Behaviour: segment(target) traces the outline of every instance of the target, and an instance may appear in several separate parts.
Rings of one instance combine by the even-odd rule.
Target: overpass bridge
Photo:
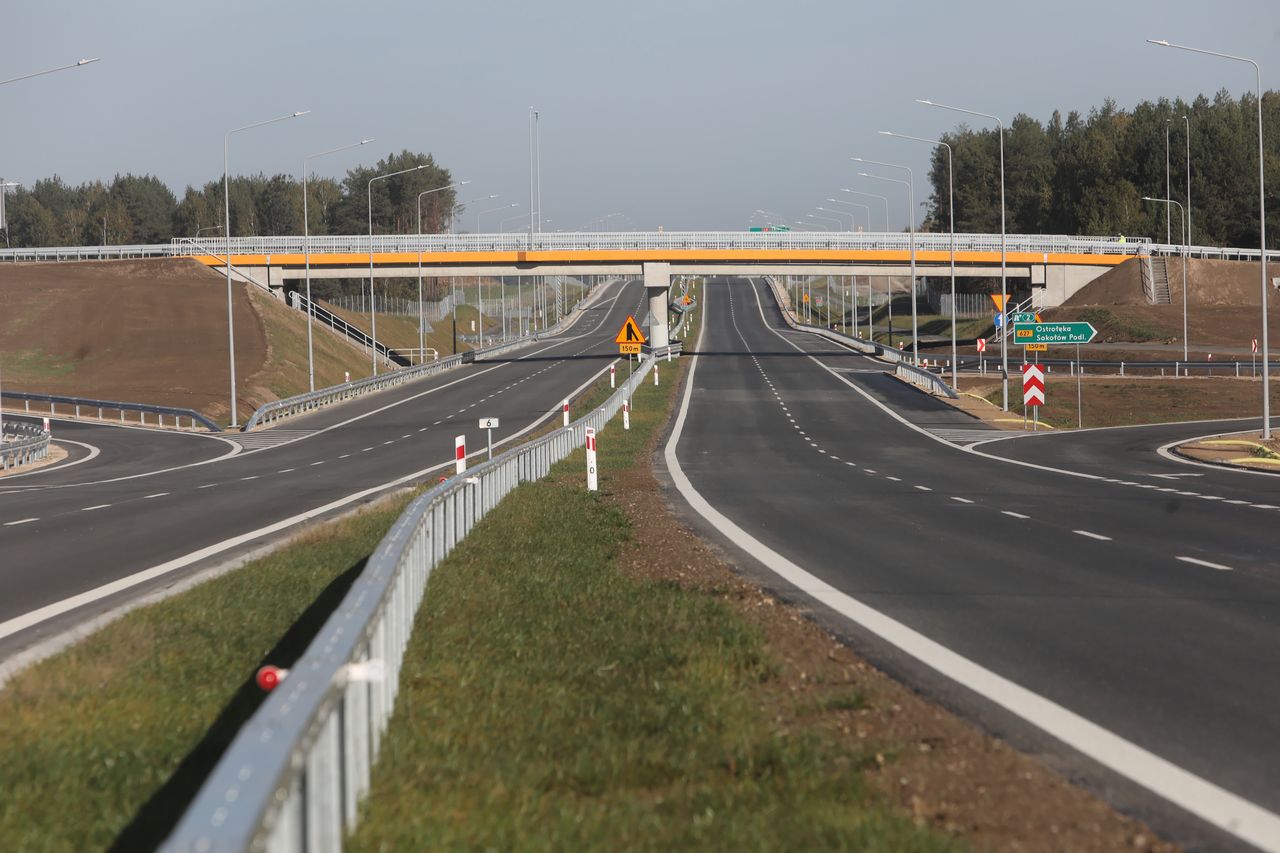
[[[212,267],[225,266],[229,252],[234,275],[281,296],[308,273],[314,279],[366,277],[372,265],[376,277],[419,277],[602,275],[644,278],[654,316],[662,318],[672,275],[821,275],[902,277],[909,276],[913,259],[918,276],[948,277],[952,272],[951,235],[944,233],[907,234],[898,232],[620,232],[385,235],[289,236],[193,239],[179,237],[166,244],[1,250],[0,261],[61,261],[121,258],[188,257]],[[1006,235],[1003,253],[999,234],[956,234],[953,272],[960,277],[998,277],[1003,257],[1007,277],[1030,286],[1037,307],[1057,306],[1108,269],[1134,257],[1181,256],[1184,246],[1105,237],[1046,235]],[[1187,249],[1192,257],[1256,261],[1259,250],[1196,246]],[[657,346],[665,345],[665,329],[655,329]],[[1280,261],[1280,251],[1267,254]]]

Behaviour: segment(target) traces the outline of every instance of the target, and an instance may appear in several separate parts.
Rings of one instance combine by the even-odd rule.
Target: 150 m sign
[[[1015,344],[1086,344],[1092,341],[1098,331],[1088,322],[1062,322],[1060,323],[1018,323],[1013,325]]]

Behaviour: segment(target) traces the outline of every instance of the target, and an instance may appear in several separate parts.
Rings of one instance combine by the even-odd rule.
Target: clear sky
[[[914,166],[918,204],[926,198],[928,146],[876,136],[880,128],[929,138],[954,126],[963,117],[913,103],[925,97],[1011,118],[1020,111],[1045,120],[1055,108],[1086,110],[1110,96],[1125,108],[1141,100],[1253,89],[1252,67],[1145,44],[1150,37],[1249,56],[1263,64],[1263,88],[1280,89],[1280,4],[1273,0],[1073,2],[793,0],[544,0],[537,2],[402,0],[44,0],[8,2],[0,80],[93,56],[101,63],[0,87],[0,176],[25,182],[57,173],[72,184],[128,172],[156,174],[180,195],[185,186],[221,176],[223,133],[234,127],[307,108],[309,116],[232,137],[231,171],[299,174],[302,156],[372,136],[377,143],[312,163],[316,173],[341,175],[346,167],[404,149],[429,151],[458,178],[472,180],[460,199],[499,193],[471,211],[513,202],[528,211],[527,110],[540,110],[545,230],[574,230],[612,213],[609,226],[670,230],[744,228],[757,207],[800,220],[844,186],[892,195],[895,187],[858,178],[850,154]],[[895,197],[890,226],[905,225],[906,202]]]

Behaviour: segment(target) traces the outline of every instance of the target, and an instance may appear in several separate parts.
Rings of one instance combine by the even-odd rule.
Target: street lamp
[[[76,68],[99,61],[99,58],[85,58],[73,63],[23,75],[5,80],[0,81],[0,85],[3,85],[33,78],[57,72]]]
[[[958,390],[958,356],[956,322],[955,254],[954,191],[954,177],[951,145],[943,141],[900,134],[887,131],[879,131],[882,135],[942,146],[946,148],[948,159],[949,189],[950,245],[951,322],[952,338],[952,357],[953,389]]]
[[[1170,158],[1169,148],[1171,119],[1166,119],[1165,134],[1166,176],[1166,199],[1171,197]],[[1166,215],[1166,246],[1171,242],[1171,209],[1167,205],[1165,209]]]
[[[908,218],[909,232],[911,294],[912,326],[912,354],[913,362],[917,367],[919,363],[918,346],[918,324],[916,286],[917,282],[914,215],[915,215],[913,173],[909,167],[856,157],[850,157],[856,162],[872,164],[884,167],[900,169],[907,172],[909,180],[905,181],[877,176],[859,171],[860,176],[905,183],[908,189],[909,205],[909,213]]]
[[[802,220],[796,220],[795,224],[807,226],[816,230],[820,230],[825,232],[831,229],[827,226],[817,222],[806,222]],[[818,219],[811,214],[807,214],[812,218]]]
[[[871,210],[869,205],[853,202],[845,201],[833,198],[827,198],[826,201],[836,204],[860,208],[865,214],[867,222],[867,231],[871,231]]]
[[[368,180],[367,187],[369,249],[371,340],[372,372],[375,377],[377,373],[376,329],[376,292],[374,284],[374,255],[372,223],[372,184],[377,181],[420,170],[432,164],[421,164],[417,166],[390,173],[375,176]]]
[[[416,203],[417,217],[418,251],[418,291],[419,313],[419,362],[421,363],[425,355],[425,321],[423,299],[422,234],[422,200],[424,196],[462,186],[471,182],[466,180],[448,185],[424,191],[418,194]],[[455,311],[454,334],[454,354],[456,354],[456,313]],[[452,216],[449,222],[452,226]]]
[[[1265,188],[1261,78],[1260,67],[1257,62],[1243,57],[1170,43],[1166,40],[1147,39],[1148,43],[1250,64],[1254,67],[1256,75],[1256,87],[1258,134],[1259,201],[1262,336],[1263,386],[1263,440],[1270,440],[1271,434],[1269,384],[1269,344],[1267,303],[1268,299],[1265,211]]]
[[[999,131],[1000,195],[1001,217],[1001,313],[1002,409],[1007,412],[1009,408],[1009,400],[1008,351],[1007,346],[1008,332],[1006,224],[1004,149],[1004,123],[996,116],[953,106],[944,105],[925,99],[917,99],[916,103],[990,119],[997,123]]]
[[[1187,285],[1187,265],[1189,250],[1187,232],[1187,220],[1186,211],[1180,203],[1171,199],[1143,196],[1142,200],[1166,205],[1166,211],[1171,212],[1170,205],[1176,205],[1179,209],[1182,221],[1183,230],[1182,272],[1183,286],[1182,290],[1183,314],[1184,361],[1189,360],[1188,328],[1187,315],[1188,296]]]
[[[231,238],[229,208],[229,139],[234,134],[309,114],[310,110],[305,110],[254,123],[230,130],[224,136],[224,217],[226,248],[225,256],[226,268],[229,356],[230,392],[230,426],[234,428],[238,426],[234,340],[233,301],[231,251]]]
[[[27,74],[1,81],[0,86],[56,72],[80,67],[98,61],[98,57],[89,59],[81,59],[74,63]],[[18,182],[2,182],[0,186],[0,196],[11,187],[21,186]],[[3,444],[3,407],[2,398],[0,398],[0,444]],[[8,246],[8,226],[5,222],[6,244]],[[3,199],[0,197],[0,210],[3,210]],[[233,381],[233,400],[234,398],[234,379]]]
[[[1191,219],[1192,215],[1191,204],[1191,172],[1190,149],[1189,144],[1190,140],[1189,117],[1185,113],[1182,117],[1184,121],[1185,131],[1185,142],[1186,146],[1185,153],[1186,179],[1186,206],[1187,226],[1186,243],[1189,245],[1191,241]]]
[[[519,206],[519,203],[512,203],[477,212],[476,217],[476,232],[480,233],[480,217],[487,214],[499,211],[512,209]]]
[[[853,212],[849,211],[830,209],[819,206],[814,209],[821,211],[836,214],[839,216],[850,216],[850,225],[849,230],[851,233],[854,231],[855,221],[856,218]],[[836,221],[840,223],[841,227],[843,226],[843,220],[837,219]]]
[[[304,208],[304,273],[307,307],[307,338],[309,381],[309,389],[315,392],[315,371],[313,345],[313,319],[314,309],[312,301],[310,273],[308,186],[309,178],[308,162],[313,159],[362,146],[375,140],[373,139],[362,139],[361,141],[305,156],[303,160],[302,181]]]
[[[843,220],[834,217],[820,216],[810,213],[806,215],[810,218],[836,223],[836,230],[843,230]],[[819,207],[818,210],[822,210],[824,209]]]
[[[499,228],[499,233],[506,233],[506,224],[515,220],[525,218],[527,214],[521,214],[517,214],[513,216],[504,218],[500,220],[498,228]]]
[[[842,192],[880,200],[884,206],[884,229],[887,233],[889,229],[888,221],[889,219],[889,202],[886,196],[868,193],[847,188],[841,188]],[[868,227],[871,227],[869,217],[868,222]]]

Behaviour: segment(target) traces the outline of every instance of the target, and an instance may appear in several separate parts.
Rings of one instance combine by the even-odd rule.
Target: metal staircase
[[[306,314],[309,307],[316,321],[330,328],[367,351],[374,343],[368,333],[350,324],[334,313],[317,304],[309,303],[305,296],[296,291],[291,291],[289,295],[291,306]],[[410,366],[410,360],[401,354],[389,348],[381,342],[376,342],[377,353],[387,364],[397,366]]]

